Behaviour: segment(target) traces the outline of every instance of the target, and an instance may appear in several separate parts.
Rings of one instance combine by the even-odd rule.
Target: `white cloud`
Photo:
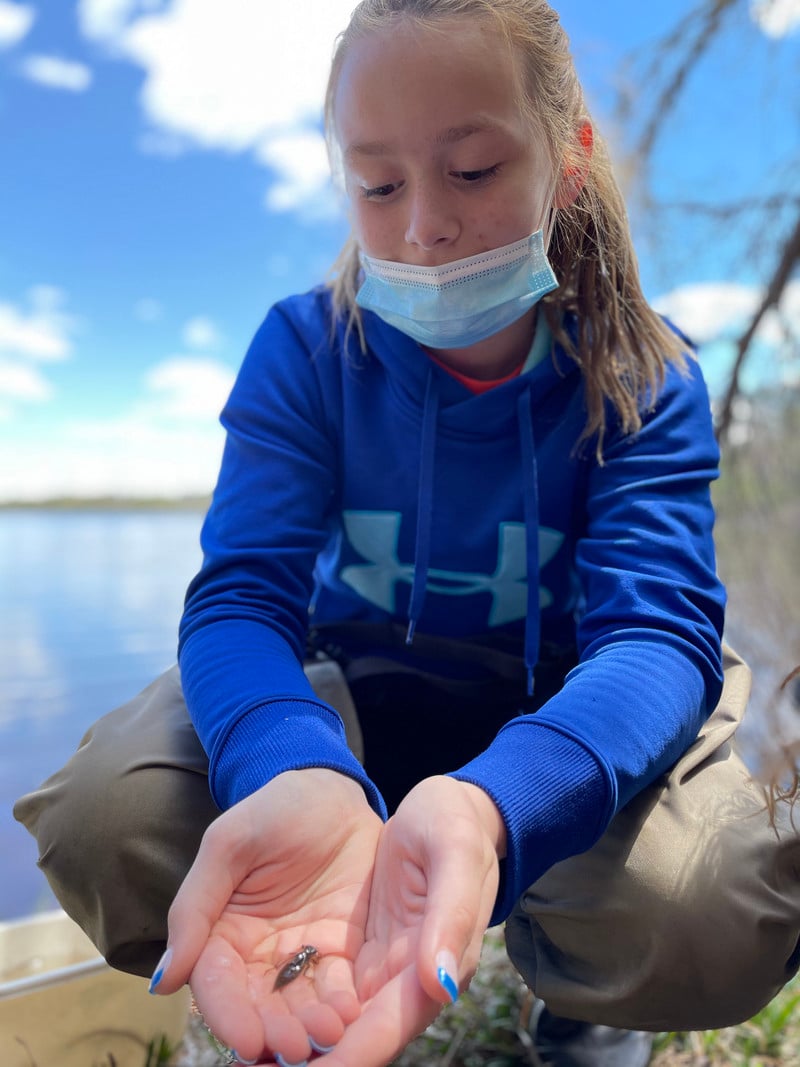
[[[0,464],[0,501],[23,500],[35,501],[64,496],[89,498],[103,496],[134,497],[169,497],[209,493],[213,487],[219,467],[225,434],[215,419],[202,422],[160,422],[131,414],[114,420],[66,424],[45,440],[26,443],[24,464]]]
[[[755,311],[760,294],[755,288],[738,284],[716,282],[687,285],[670,292],[654,301],[655,310],[666,315],[696,343],[701,344],[717,339],[742,325]]]
[[[74,420],[48,425],[49,433],[25,441],[25,464],[0,464],[0,501],[32,501],[64,496],[87,498],[104,496],[127,497],[169,497],[210,494],[217,477],[225,436],[218,417],[234,380],[234,372],[218,361],[178,355],[151,368],[144,379],[145,395],[125,412],[104,419]],[[18,377],[9,379],[18,393],[29,392],[25,399],[34,400],[35,384]],[[2,419],[2,367],[0,363],[0,415]]]
[[[75,92],[84,92],[92,82],[92,74],[89,68],[83,64],[50,55],[31,55],[24,59],[20,68],[23,76],[44,87]]]
[[[5,401],[10,400],[15,401],[42,402],[50,399],[53,391],[51,386],[39,369],[14,360],[0,359],[0,400]],[[11,409],[6,406],[6,413],[10,414]]]
[[[338,215],[341,211],[339,200],[332,184],[329,179],[330,171],[324,137],[317,131],[301,131],[264,140],[257,150],[257,157],[275,171],[278,180],[267,192],[265,199],[268,208],[274,211],[300,210],[310,217],[328,217]]]
[[[257,4],[249,0],[228,0],[222,10],[217,0],[176,0],[168,9],[148,10],[149,5],[136,0],[79,0],[79,21],[85,35],[140,66],[145,74],[140,103],[156,134],[181,138],[205,148],[231,152],[253,151],[258,160],[277,170],[277,186],[270,196],[270,206],[290,210],[326,191],[329,181],[319,129],[325,84],[335,36],[346,25],[354,0],[304,0],[299,18],[297,0],[271,0]],[[286,159],[291,146],[299,153],[296,158]]]
[[[653,301],[654,308],[667,316],[700,347],[700,357],[712,397],[719,396],[726,387],[736,353],[735,343],[749,324],[763,297],[762,289],[730,283],[700,283],[679,288]],[[796,381],[798,373],[798,340],[800,336],[800,281],[793,281],[785,288],[779,307],[768,312],[763,318],[754,338],[742,379],[742,387],[748,391],[769,385],[791,385]]]
[[[152,368],[145,377],[145,385],[152,398],[143,410],[148,416],[182,420],[216,419],[230,392],[234,379],[234,372],[222,363],[210,359],[185,356],[175,356]]]
[[[35,18],[35,10],[27,5],[12,3],[5,0],[0,0],[0,49],[12,47],[24,38],[29,31]]]
[[[683,286],[655,300],[652,304],[659,312],[668,316],[698,345],[733,337],[747,325],[756,311],[764,295],[760,289],[740,284],[716,282]],[[768,312],[763,319],[755,339],[767,345],[778,346],[786,339],[787,330],[800,336],[800,281],[794,281],[787,285],[778,309]]]
[[[750,7],[751,17],[763,32],[767,35],[774,38],[782,38],[800,29],[800,0],[752,0]]]
[[[72,354],[72,335],[76,328],[75,319],[63,311],[64,294],[56,287],[41,285],[31,289],[27,294],[27,307],[23,308],[11,303],[0,302],[0,421],[12,420],[18,413],[20,403],[43,403],[53,399],[54,389],[41,369],[35,365],[63,361]]]
[[[217,347],[221,342],[221,336],[216,326],[208,317],[198,316],[188,321],[184,326],[182,335],[184,344],[193,349],[205,349]]]
[[[72,349],[71,336],[75,328],[75,320],[63,311],[64,296],[60,290],[49,286],[37,286],[27,293],[30,310],[23,310],[9,303],[0,302],[0,353],[43,361],[58,361],[68,357]]]
[[[137,0],[82,0],[78,5],[78,18],[81,31],[91,39],[102,41],[111,41],[124,30],[127,21],[135,12],[138,6]]]

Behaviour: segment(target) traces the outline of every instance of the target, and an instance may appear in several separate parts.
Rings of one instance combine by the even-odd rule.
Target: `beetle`
[[[296,953],[279,966],[273,989],[277,990],[289,984],[302,974],[308,972],[318,961],[320,957],[319,949],[311,945],[305,945]]]

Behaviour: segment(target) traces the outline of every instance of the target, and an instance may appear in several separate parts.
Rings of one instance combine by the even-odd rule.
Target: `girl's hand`
[[[196,858],[169,912],[169,946],[156,992],[171,993],[189,981],[197,1004],[212,1032],[243,1059],[297,1064],[337,1044],[360,1010],[354,979],[354,963],[363,947],[375,853],[383,824],[369,806],[359,785],[344,776],[322,768],[283,773],[220,816],[207,830]],[[275,979],[287,959],[309,944],[320,953],[299,976],[275,991]]]
[[[384,1067],[437,1016],[443,1005],[455,999],[459,988],[466,988],[477,967],[483,940],[498,889],[498,858],[505,852],[505,827],[493,802],[480,788],[449,778],[436,776],[423,781],[411,791],[382,831],[375,863],[365,941],[357,957],[355,971],[356,987],[362,1014],[348,1026],[336,1048],[320,1062],[328,1067]]]

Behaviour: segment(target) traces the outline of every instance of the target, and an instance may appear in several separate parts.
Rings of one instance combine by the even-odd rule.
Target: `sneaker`
[[[651,1057],[653,1035],[647,1032],[627,1030],[570,1020],[552,1015],[540,1000],[534,1004],[529,1030],[535,1051],[542,1067],[647,1067]]]

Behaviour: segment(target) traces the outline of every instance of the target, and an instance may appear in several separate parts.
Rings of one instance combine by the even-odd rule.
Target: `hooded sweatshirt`
[[[333,315],[330,291],[320,288],[276,304],[256,333],[222,416],[227,438],[218,482],[202,533],[204,564],[188,591],[180,633],[179,658],[187,705],[209,759],[209,782],[216,804],[227,809],[283,771],[308,767],[332,768],[359,781],[375,811],[387,815],[379,790],[349,750],[338,713],[316,697],[302,669],[311,607],[317,621],[400,622],[421,633],[465,640],[516,638],[530,675],[544,645],[577,644],[578,662],[559,691],[534,714],[520,714],[502,727],[492,743],[452,775],[485,789],[505,820],[508,847],[492,922],[503,921],[522,892],[555,863],[592,847],[621,807],[683,755],[720,696],[724,593],[715,569],[709,484],[718,475],[718,456],[705,386],[697,362],[689,358],[685,372],[671,365],[656,399],[642,402],[642,428],[624,435],[610,406],[601,464],[592,441],[577,447],[586,417],[581,370],[558,348],[518,376],[478,396],[433,361],[417,343],[369,312],[362,313],[367,352]]]

